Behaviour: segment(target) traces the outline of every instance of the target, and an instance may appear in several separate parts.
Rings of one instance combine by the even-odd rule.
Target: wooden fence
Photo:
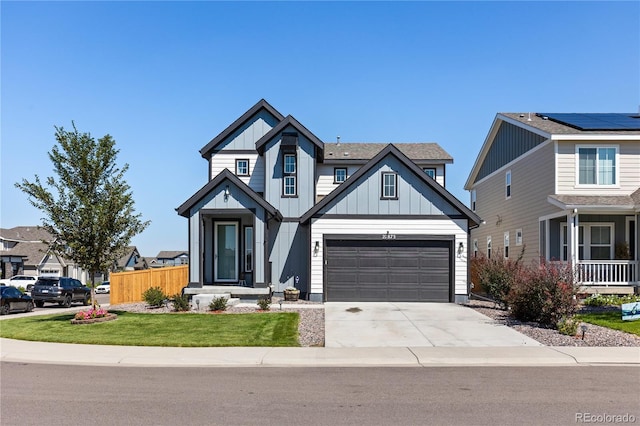
[[[131,271],[115,273],[110,274],[110,304],[130,303],[143,301],[142,294],[148,289],[154,287],[160,287],[164,293],[170,296],[180,293],[182,289],[188,284],[188,265],[183,266],[167,267],[137,271]]]

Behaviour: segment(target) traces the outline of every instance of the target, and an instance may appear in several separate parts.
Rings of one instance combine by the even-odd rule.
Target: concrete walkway
[[[524,346],[542,346],[539,342],[526,336],[507,326],[499,324],[474,310],[457,304],[446,303],[352,302],[325,302],[325,347],[501,347]]]
[[[159,367],[357,367],[384,366],[409,367],[465,366],[568,366],[591,365],[631,365],[640,367],[640,348],[629,347],[615,348],[587,347],[549,347],[537,345],[513,345],[485,347],[444,347],[423,346],[367,347],[280,348],[262,347],[195,348],[83,345],[34,342],[0,338],[0,361],[10,362],[76,365]],[[37,310],[31,313],[4,316],[0,318],[5,319],[27,316],[76,311],[85,307],[75,307],[68,309],[61,309],[54,312]],[[328,303],[325,308],[332,309]],[[414,323],[421,320],[413,319]]]

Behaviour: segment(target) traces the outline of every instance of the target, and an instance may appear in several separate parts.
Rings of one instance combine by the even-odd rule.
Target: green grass
[[[640,336],[640,320],[630,321],[623,321],[621,318],[621,312],[619,311],[594,313],[576,315],[576,318],[581,321],[613,329],[622,331]]]
[[[298,331],[299,313],[293,313],[209,314],[139,314],[120,311],[115,311],[118,315],[118,320],[84,325],[74,325],[69,322],[74,315],[58,315],[36,316],[0,321],[0,337],[33,341],[84,344],[189,347],[263,346],[270,347],[285,347],[298,346]]]

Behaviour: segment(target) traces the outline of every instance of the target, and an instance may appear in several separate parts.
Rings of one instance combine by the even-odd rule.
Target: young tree
[[[116,162],[117,151],[113,138],[108,134],[96,141],[89,133],[79,133],[72,121],[73,131],[66,131],[61,127],[55,127],[55,136],[57,143],[49,154],[57,178],[48,177],[44,186],[37,174],[33,183],[25,179],[15,185],[29,196],[29,202],[45,214],[41,224],[53,237],[49,244],[52,251],[75,262],[90,273],[92,306],[96,307],[94,274],[109,270],[131,242],[132,237],[144,230],[150,223],[141,221],[141,214],[135,214],[134,203],[130,187],[123,178],[129,164],[118,169]]]

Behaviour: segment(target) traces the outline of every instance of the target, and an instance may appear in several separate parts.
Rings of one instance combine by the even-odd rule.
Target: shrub
[[[502,257],[489,258],[482,254],[471,261],[472,273],[476,278],[481,288],[485,290],[490,297],[498,303],[506,307],[507,305],[507,296],[510,291],[514,281],[521,270],[520,261],[524,252],[524,248],[517,260],[506,259]]]
[[[575,336],[577,333],[579,322],[574,318],[568,318],[564,317],[558,322],[556,327],[559,333],[570,336]]]
[[[149,305],[153,307],[159,307],[163,305],[165,300],[167,299],[167,295],[164,293],[160,287],[151,287],[145,291],[142,295],[145,302]]]
[[[622,304],[635,302],[640,301],[640,296],[630,295],[623,296],[611,295],[593,294],[585,299],[583,302],[584,305],[589,306],[597,307],[604,306],[618,306]]]
[[[177,294],[173,296],[172,295],[173,307],[174,311],[178,312],[182,312],[189,311],[190,307],[189,306],[188,296],[186,295]]]
[[[556,327],[560,319],[570,317],[575,313],[577,304],[575,296],[578,288],[574,285],[574,275],[571,266],[541,261],[540,265],[536,264],[528,268],[523,268],[516,276],[506,300],[511,310],[512,315],[517,319],[523,321],[536,321],[543,325]]]
[[[209,305],[209,309],[213,311],[224,311],[227,309],[227,305],[228,299],[224,297],[215,297]]]
[[[266,311],[270,310],[271,300],[268,298],[261,298],[259,299],[258,299],[257,303],[261,310],[266,310]]]

